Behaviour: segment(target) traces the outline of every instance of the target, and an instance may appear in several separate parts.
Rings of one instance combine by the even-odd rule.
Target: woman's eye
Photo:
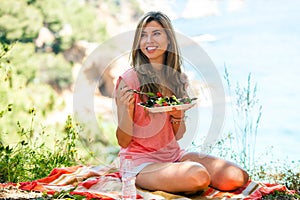
[[[146,34],[142,33],[141,35],[141,39],[142,38],[146,37]]]
[[[157,36],[161,34],[160,32],[155,32],[154,35]]]

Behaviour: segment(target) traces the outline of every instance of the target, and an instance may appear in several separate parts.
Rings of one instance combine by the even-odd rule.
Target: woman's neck
[[[151,63],[152,66],[155,72],[160,73],[161,73],[163,66],[163,64],[159,63]]]

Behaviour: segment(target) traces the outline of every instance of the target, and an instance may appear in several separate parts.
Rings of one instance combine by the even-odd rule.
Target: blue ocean
[[[300,1],[294,0],[282,1],[256,0],[254,1],[240,1],[244,3],[240,8],[234,11],[229,11],[228,6],[230,1],[217,1],[218,13],[216,14],[190,18],[182,16],[173,20],[175,29],[191,37],[207,36],[207,39],[200,42],[201,46],[213,61],[221,76],[224,74],[224,66],[226,65],[232,81],[242,84],[246,84],[248,75],[250,72],[253,81],[257,84],[257,97],[262,108],[262,114],[258,129],[256,145],[256,155],[258,156],[271,149],[274,159],[284,160],[285,159],[297,161],[300,160],[299,155],[300,137],[300,86],[299,82],[300,70]],[[178,1],[178,4],[174,4],[174,10],[180,12],[186,5],[187,1]]]

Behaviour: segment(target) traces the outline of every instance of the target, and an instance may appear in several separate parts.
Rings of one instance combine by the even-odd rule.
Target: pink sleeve
[[[129,69],[119,77],[116,83],[116,85],[115,89],[117,89],[121,80],[122,78],[123,80],[126,84],[127,85],[132,89],[134,89],[138,90],[139,88],[139,82],[136,71],[132,68],[130,69]]]

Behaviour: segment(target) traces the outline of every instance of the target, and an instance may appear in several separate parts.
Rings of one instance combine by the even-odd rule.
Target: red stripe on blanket
[[[93,199],[108,200],[113,200],[115,199],[107,196],[94,193],[87,192],[73,191],[69,193],[72,195],[76,195],[85,196],[88,200]]]
[[[85,181],[79,184],[80,185],[81,185],[88,189],[99,182],[100,181],[101,181],[100,177],[95,178],[97,179]],[[114,172],[116,173],[111,173],[104,175],[107,176],[117,178],[121,178],[121,177],[119,172]]]
[[[120,178],[121,180],[121,176],[119,172],[113,172],[115,173],[110,173],[105,176],[109,176],[117,178]]]
[[[84,167],[80,165],[79,166],[75,166],[63,168],[56,168],[52,170],[50,174],[46,177],[38,180],[38,182],[46,183],[50,183],[58,178],[62,175],[65,174],[69,174],[73,173],[79,168]]]
[[[32,181],[34,182],[24,182],[18,183],[21,185],[18,188],[22,190],[31,191],[40,192],[44,192],[46,191],[48,195],[52,195],[57,191],[51,190],[46,189],[42,184],[41,184],[36,181]]]
[[[0,188],[4,188],[13,186],[17,186],[17,183],[13,183],[9,182],[11,183],[0,183]]]
[[[95,178],[97,179],[85,181],[79,184],[80,185],[81,185],[86,188],[88,189],[99,182],[100,181],[100,177]]]

